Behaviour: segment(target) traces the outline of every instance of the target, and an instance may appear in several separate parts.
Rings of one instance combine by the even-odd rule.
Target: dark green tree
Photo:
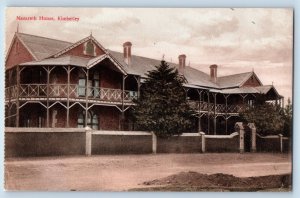
[[[168,137],[174,135],[178,135],[188,130],[191,125],[191,117],[193,113],[186,100],[186,94],[183,85],[184,80],[182,76],[179,75],[177,70],[169,66],[165,61],[161,61],[161,64],[154,70],[148,72],[146,81],[141,87],[141,93],[140,97],[136,103],[134,114],[136,124],[138,129],[142,130],[153,131],[158,137]]]
[[[274,135],[281,134],[283,133],[284,123],[284,113],[282,108],[278,105],[273,104],[265,102],[266,101],[263,95],[259,95],[261,96],[257,96],[257,98],[256,102],[253,106],[248,108],[243,112],[241,113],[241,117],[244,122],[249,123],[253,123],[256,125],[257,131],[259,134],[264,135]]]
[[[283,135],[289,137],[291,136],[292,130],[292,105],[290,100],[288,97],[288,103],[285,107],[283,111],[284,115],[284,122]]]

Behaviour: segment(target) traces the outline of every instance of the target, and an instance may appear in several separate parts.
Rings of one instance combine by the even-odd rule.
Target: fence
[[[257,151],[262,152],[284,152],[290,150],[290,140],[282,135],[274,136],[269,136],[263,137],[257,134],[255,126],[252,123],[247,126],[250,130],[246,131],[242,123],[236,123],[236,132],[229,135],[207,135],[203,132],[197,133],[184,133],[179,136],[173,136],[167,139],[157,138],[154,133],[138,131],[97,131],[88,129],[68,128],[5,128],[5,157],[49,156],[70,155],[78,155],[117,154],[130,154],[165,153],[193,153],[216,152],[238,152],[243,153],[247,144],[247,140],[244,133],[250,133],[250,151],[255,152]]]

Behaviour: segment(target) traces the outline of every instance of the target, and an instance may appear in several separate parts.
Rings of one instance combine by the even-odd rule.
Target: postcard
[[[287,192],[292,191],[292,137],[293,103],[292,99],[293,71],[293,9],[285,8],[119,8],[7,7],[6,12],[5,67],[5,190],[10,191],[241,191],[264,191]]]

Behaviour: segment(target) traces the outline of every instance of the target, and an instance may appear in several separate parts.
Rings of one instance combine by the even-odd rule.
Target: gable
[[[35,60],[34,58],[28,50],[18,38],[16,35],[12,41],[11,45],[7,54],[5,65],[6,69],[9,69],[19,64]]]
[[[262,85],[260,81],[257,76],[253,73],[241,86],[242,87],[255,87],[260,86]]]
[[[85,57],[93,57],[101,55],[106,53],[94,42],[95,41],[89,40],[71,49],[60,55],[59,56],[69,55]]]

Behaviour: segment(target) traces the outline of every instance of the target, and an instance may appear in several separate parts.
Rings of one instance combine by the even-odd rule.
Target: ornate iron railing
[[[221,114],[230,113],[239,113],[245,110],[246,106],[244,105],[227,105],[227,106],[224,104],[216,104],[216,113],[223,113]],[[201,101],[202,102],[189,100],[188,102],[191,107],[192,108],[197,111],[200,109],[200,112],[201,111],[208,112],[208,110],[213,113],[215,109],[215,107],[214,103],[210,103]],[[200,108],[199,107],[200,104]]]
[[[137,99],[137,92],[133,91],[125,90],[124,92],[120,89],[116,89],[97,87],[90,87],[80,86],[76,84],[50,84],[47,88],[47,84],[21,84],[19,87],[19,98],[48,98],[46,97],[53,98],[86,98],[86,94],[88,94],[88,99],[94,99],[98,100],[107,101],[121,102],[123,97],[126,102]],[[5,88],[5,97],[8,101],[8,99],[12,99],[17,97],[17,89],[18,87],[16,85]]]

